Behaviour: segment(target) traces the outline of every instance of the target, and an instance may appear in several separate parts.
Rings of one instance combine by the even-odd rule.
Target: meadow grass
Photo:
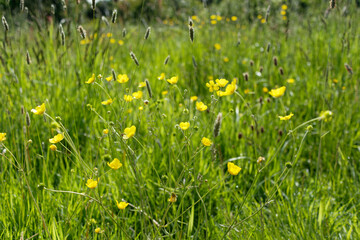
[[[328,4],[318,4],[318,8],[303,14],[293,13],[290,5],[286,10],[287,20],[283,19],[281,3],[272,5],[269,20],[264,22],[267,6],[263,5],[264,15],[250,23],[241,16],[212,17],[216,9],[200,9],[190,28],[188,19],[177,19],[151,23],[151,31],[139,21],[127,25],[108,18],[108,26],[101,18],[85,21],[70,15],[60,28],[59,23],[27,21],[23,15],[15,16],[3,12],[9,26],[2,38],[0,76],[0,133],[6,133],[6,140],[1,141],[0,239],[274,239],[360,239],[359,212],[359,164],[360,151],[359,74],[359,11],[353,3],[343,3],[324,16]],[[236,80],[236,88],[226,96],[218,96],[217,91],[210,92],[206,84],[217,79]],[[51,151],[49,139],[60,133],[65,137]],[[285,95],[274,98],[268,92],[286,85]],[[242,168],[239,174],[233,175],[228,171],[229,161]],[[30,111],[44,102],[46,112],[38,115]],[[114,171],[107,163],[119,158],[122,166]],[[98,182],[94,189],[86,186],[88,178]],[[208,107],[200,112],[195,104],[201,101]],[[125,209],[119,209],[116,201],[129,203]],[[280,120],[279,116],[285,116],[294,113],[290,120]],[[128,133],[130,126],[136,126],[135,136]],[[181,121],[190,123],[189,128],[183,131]],[[209,147],[202,143],[203,137],[210,139]],[[179,78],[174,85],[168,82],[172,77]],[[87,34],[78,32],[80,24]],[[139,91],[137,98],[131,94]],[[345,14],[340,7],[347,7]],[[126,102],[124,95],[130,96]]]

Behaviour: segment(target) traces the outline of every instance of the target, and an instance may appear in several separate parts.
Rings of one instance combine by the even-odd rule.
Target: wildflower
[[[229,62],[229,58],[228,57],[224,57],[223,60],[225,63]]]
[[[171,84],[176,84],[178,81],[178,76],[175,76],[169,79],[167,79],[167,83],[168,82]]]
[[[213,143],[211,140],[205,137],[203,137],[201,141],[201,143],[205,146],[211,146]]]
[[[141,111],[144,109],[143,106],[140,106],[139,109]]]
[[[325,111],[321,111],[320,116],[320,118],[324,120],[326,122],[331,121],[332,119],[333,113],[331,111],[327,110]]]
[[[216,84],[215,83],[213,80],[210,80],[207,84],[206,82],[206,87],[210,88],[209,89],[209,92],[211,92],[219,90],[219,86]]]
[[[103,131],[103,135],[104,133],[105,135],[109,133],[109,130],[108,129],[104,129]]]
[[[211,15],[210,18],[211,19],[213,20],[216,19],[216,15]]]
[[[123,40],[119,40],[118,43],[121,47],[124,43],[124,41]]]
[[[112,44],[116,43],[116,41],[113,37],[112,39],[111,37],[110,42]]]
[[[250,90],[249,89],[245,89],[244,92],[244,94],[249,94],[250,92]]]
[[[284,4],[281,6],[282,10],[287,10],[288,6],[285,4]]]
[[[132,96],[136,99],[141,99],[143,95],[143,92],[142,91],[139,91],[132,93]]]
[[[116,202],[117,206],[120,210],[123,210],[130,204],[125,202],[120,202],[120,204],[117,200]]]
[[[128,74],[119,74],[117,77],[117,81],[120,83],[125,83],[129,81],[129,79],[127,75]]]
[[[99,178],[98,180],[88,179],[86,185],[88,188],[92,189],[96,188],[96,187],[98,184]]]
[[[199,98],[196,96],[191,96],[190,99],[191,101],[195,101]]]
[[[95,233],[97,233],[97,234],[101,232],[101,229],[99,227],[95,229]]]
[[[159,77],[158,76],[158,80],[164,80],[165,78],[165,73],[161,73]]]
[[[281,15],[286,15],[286,11],[282,10],[281,13]]]
[[[273,89],[268,93],[275,98],[278,98],[284,95],[286,88],[287,87],[283,86],[282,87],[275,89]]]
[[[295,114],[291,113],[289,115],[285,116],[279,116],[280,120],[286,120],[284,121],[291,119],[291,117]]]
[[[215,20],[211,20],[211,24],[214,25],[218,22]]]
[[[264,19],[261,19],[261,22],[262,24],[266,23],[266,19],[262,18]]]
[[[112,104],[113,100],[114,99],[109,98],[111,99],[106,100],[101,102],[102,105],[108,105]]]
[[[335,83],[338,83],[338,80],[337,79],[333,79],[334,84]]]
[[[95,80],[95,75],[93,72],[92,76],[88,79],[89,80],[84,83],[90,84],[94,82]]]
[[[144,82],[140,82],[138,86],[140,88],[147,86],[146,85],[145,80]]]
[[[162,91],[161,95],[162,94],[163,95],[167,95],[168,93],[168,91]]]
[[[6,140],[6,133],[0,133],[0,142],[2,142]]]
[[[122,164],[119,159],[115,158],[112,162],[109,163],[108,161],[107,165],[114,170],[116,170],[120,168],[121,166],[122,168]]]
[[[197,110],[202,111],[208,110],[207,109],[208,107],[202,102],[196,102],[196,106]]]
[[[98,74],[98,76],[97,77],[101,80],[103,78],[102,74]]]
[[[114,76],[110,76],[105,78],[107,82],[108,80],[108,82],[112,81],[113,77]]]
[[[292,84],[296,81],[295,80],[291,78],[292,79],[287,79],[287,81],[288,83]]]
[[[215,46],[214,47],[216,50],[220,50],[221,49],[221,45],[217,43],[213,45]]]
[[[33,109],[30,111],[37,115],[41,115],[44,114],[45,110],[46,110],[45,103],[41,104],[43,105],[38,106],[34,109]]]
[[[229,81],[225,79],[217,79],[215,80],[218,86],[221,87],[225,87],[226,85]]]
[[[48,140],[50,141],[49,142],[54,144],[59,142],[63,140],[64,139],[64,135],[61,133],[58,134],[52,138]]]
[[[128,139],[134,136],[136,131],[136,127],[133,125],[129,128],[125,128],[124,132],[123,139]]]
[[[233,21],[237,21],[237,17],[236,16],[232,16],[231,19]]]
[[[180,124],[179,125],[182,130],[187,130],[189,128],[190,124],[189,122],[180,122]]]
[[[49,146],[49,149],[53,151],[56,151],[57,149],[56,145],[53,144]]]
[[[129,95],[124,95],[124,100],[127,102],[131,102],[133,99],[133,97]]]
[[[177,201],[177,197],[175,193],[172,192],[170,198],[168,200],[169,202],[174,203]]]
[[[265,162],[265,158],[261,156],[257,159],[257,163],[259,164],[263,162],[264,160]]]
[[[231,162],[228,162],[227,166],[228,170],[228,171],[230,174],[236,176],[234,175],[238,175],[238,174],[241,170],[241,168]]]
[[[262,89],[264,93],[270,92],[269,91],[267,87],[263,87],[263,89]]]

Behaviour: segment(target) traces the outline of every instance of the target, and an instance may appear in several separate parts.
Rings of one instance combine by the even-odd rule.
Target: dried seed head
[[[61,23],[59,26],[59,30],[61,38],[61,43],[63,47],[65,44],[65,34]]]
[[[28,112],[26,112],[26,123],[29,128],[31,124],[31,122],[30,117]]]
[[[115,70],[113,69],[111,70],[114,81],[116,81],[117,80]]]
[[[247,72],[243,74],[244,80],[247,81],[248,81],[249,77],[249,74]]]
[[[279,73],[282,75],[284,75],[284,72],[282,67],[279,68]]]
[[[81,38],[84,39],[86,38],[86,32],[84,28],[83,28],[80,24],[77,29],[80,34]]]
[[[144,105],[148,105],[149,103],[149,101],[148,100],[144,100]]]
[[[278,131],[279,136],[282,136],[283,135],[283,131],[281,130]]]
[[[131,50],[130,55],[136,65],[139,66],[139,63],[134,53],[133,53]]]
[[[164,65],[168,65],[167,64],[170,58],[170,55],[168,55],[165,60],[164,63]]]
[[[271,47],[271,43],[269,42],[267,45],[267,52],[269,52]]]
[[[242,133],[239,133],[238,135],[238,139],[242,139],[243,136]]]
[[[24,10],[24,0],[20,0],[20,9],[22,13]]]
[[[104,23],[108,26],[109,26],[109,23],[106,17],[105,16],[101,16],[103,17],[101,18]]]
[[[146,86],[148,91],[149,97],[150,98],[152,98],[152,92],[150,84],[148,80],[149,79],[145,79]]]
[[[28,14],[28,7],[25,7],[24,10],[25,13]]]
[[[261,127],[260,131],[262,132],[260,133],[264,133],[264,127]]]
[[[250,66],[252,67],[254,65],[254,61],[252,60],[250,60]]]
[[[260,66],[259,71],[261,74],[263,71],[263,66]]]
[[[333,9],[336,7],[336,1],[334,0],[330,0],[330,8]]]
[[[5,30],[5,32],[9,31],[9,26],[7,22],[5,17],[3,15],[2,18],[2,23]]]
[[[151,30],[151,27],[148,27],[144,36],[144,39],[147,40],[149,38]]]
[[[217,116],[217,117],[214,124],[214,131],[213,129],[214,134],[214,138],[216,138],[218,135],[219,137],[220,131],[222,120],[222,113],[220,112]]]
[[[347,71],[351,74],[353,74],[352,68],[346,63],[344,64],[346,65],[344,65]]]
[[[270,4],[267,9],[265,17],[265,21],[268,22],[268,18],[270,13]]]
[[[31,63],[31,60],[30,55],[27,49],[26,56],[26,60],[28,65],[32,64]]]
[[[197,68],[197,64],[194,56],[192,56],[192,60],[194,68]]]
[[[55,14],[55,5],[53,4],[51,4],[51,12],[54,16]]]
[[[192,27],[193,26],[193,22],[191,18],[189,18],[189,27]]]
[[[278,61],[277,57],[273,57],[273,61],[275,67],[276,66],[278,65]]]
[[[115,8],[112,13],[112,15],[111,22],[114,23],[116,22],[117,16],[117,11]]]
[[[92,0],[92,9],[95,10],[96,6],[96,1],[94,0]]]
[[[67,7],[66,4],[65,0],[60,1],[62,2],[62,6],[64,11],[65,11]]]
[[[122,37],[124,38],[125,37],[127,32],[126,33],[126,28],[124,28],[122,32]]]
[[[193,44],[194,38],[194,28],[193,27],[189,27],[189,32],[190,40]]]
[[[261,96],[259,99],[259,103],[262,104],[263,102],[263,98]]]

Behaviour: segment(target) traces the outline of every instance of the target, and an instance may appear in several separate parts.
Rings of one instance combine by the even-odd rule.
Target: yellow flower
[[[281,6],[282,10],[287,10],[288,6],[285,4],[284,4]]]
[[[220,50],[221,49],[221,45],[217,43],[213,45],[215,46],[214,47],[216,50]]]
[[[284,116],[279,116],[280,120],[285,120],[285,121],[290,119],[294,114],[292,113],[288,114],[290,115]]]
[[[108,105],[112,104],[113,100],[114,99],[109,98],[111,99],[106,100],[101,102],[102,105]]]
[[[189,122],[180,122],[180,124],[179,125],[182,130],[187,130],[189,128],[190,124]]]
[[[245,89],[244,92],[244,94],[249,94],[250,90],[249,89]]]
[[[158,76],[158,80],[164,80],[165,78],[165,73],[161,73],[159,77]]]
[[[221,16],[217,16],[216,19],[217,21],[221,21],[222,19],[222,17]]]
[[[128,74],[119,74],[117,77],[117,81],[120,83],[125,83],[129,81],[129,79],[127,75]]]
[[[134,98],[130,95],[124,95],[124,100],[127,102],[131,102],[133,99]]]
[[[211,146],[213,143],[211,140],[205,137],[203,137],[201,141],[204,146]]]
[[[141,111],[144,109],[143,106],[140,106],[139,109]]]
[[[196,102],[196,106],[197,110],[202,111],[208,110],[207,109],[208,107],[202,102]]]
[[[217,21],[215,20],[211,20],[211,24],[213,25],[217,24]]]
[[[45,103],[41,104],[43,105],[38,106],[34,109],[33,109],[30,111],[37,115],[42,115],[45,111],[46,110]]]
[[[92,76],[88,79],[89,80],[84,83],[90,84],[94,82],[95,80],[95,75],[93,72]]]
[[[175,193],[172,192],[170,198],[168,200],[169,202],[174,203],[177,201],[177,197]]]
[[[113,76],[110,76],[105,78],[107,82],[108,81],[109,82],[113,80]]]
[[[233,21],[237,21],[237,17],[236,16],[232,16],[231,19]]]
[[[278,98],[284,95],[286,88],[287,87],[283,86],[282,87],[275,89],[273,89],[268,93],[275,98]]]
[[[225,63],[229,62],[229,58],[228,57],[224,57],[223,60]]]
[[[168,93],[168,91],[162,91],[162,95],[167,95]]]
[[[101,232],[101,230],[98,226],[95,230],[95,234],[96,232],[97,234]]]
[[[284,21],[288,19],[286,18],[288,17],[284,16],[282,18]]]
[[[123,40],[119,40],[118,43],[119,45],[123,45],[124,43],[124,41]]]
[[[0,133],[0,142],[7,140],[6,139],[6,133]]]
[[[291,78],[292,79],[287,79],[287,81],[288,83],[292,84],[296,81],[295,80]]]
[[[331,111],[327,110],[325,111],[321,111],[320,115],[321,119],[322,119],[326,122],[327,122],[332,120],[333,113]]]
[[[133,125],[129,128],[125,128],[124,132],[123,139],[128,139],[134,136],[136,131],[136,127]]]
[[[281,15],[286,15],[286,11],[282,10],[281,13]]]
[[[100,74],[99,73],[97,77],[101,80],[101,79],[104,77]]]
[[[194,15],[191,17],[192,20],[197,21],[198,19],[198,17]]]
[[[191,101],[195,101],[199,98],[196,96],[191,96],[190,99]]]
[[[261,19],[261,23],[266,23],[266,19],[262,18],[264,19]]]
[[[120,202],[120,204],[117,200],[116,202],[117,206],[120,210],[123,210],[130,204],[125,202]]]
[[[92,189],[96,188],[96,187],[98,184],[99,178],[98,180],[88,179],[86,185],[88,188]]]
[[[209,92],[211,92],[219,90],[219,86],[216,84],[215,84],[213,80],[210,80],[207,84],[206,82],[206,87],[210,88],[209,89]]]
[[[167,83],[168,82],[171,84],[176,84],[178,81],[178,76],[175,76],[169,79],[167,79]]]
[[[122,168],[122,164],[119,159],[115,158],[112,162],[109,163],[108,161],[107,165],[114,170],[116,170],[120,168],[121,166]]]
[[[64,135],[61,133],[58,134],[52,138],[48,140],[50,141],[49,142],[54,144],[59,142],[63,140],[64,139]]]
[[[269,91],[267,87],[263,87],[263,89],[262,89],[264,93],[270,92]]]
[[[238,174],[241,170],[241,168],[231,162],[228,162],[227,166],[228,170],[228,171],[230,174],[236,176],[234,175],[238,175]]]
[[[54,151],[58,150],[57,149],[56,145],[53,144],[49,146],[50,150]]]
[[[217,91],[217,94],[219,97],[232,95],[235,92],[236,88],[236,79],[234,79],[230,85],[229,83],[226,87],[225,92],[223,91]]]
[[[338,80],[337,79],[333,79],[334,84],[335,83],[338,83]]]
[[[225,87],[226,85],[229,81],[225,79],[217,79],[215,80],[218,86],[221,87]]]
[[[141,99],[143,95],[143,92],[141,91],[136,91],[138,92],[135,92],[131,95],[136,99]]]
[[[110,41],[111,44],[113,44],[117,41],[113,38],[111,38]]]
[[[144,82],[140,82],[138,86],[140,88],[147,86],[146,85],[145,80]]]
[[[104,129],[103,132],[103,134],[108,134],[109,132],[109,130],[108,129]]]
[[[211,15],[210,18],[211,19],[213,20],[216,19],[217,16],[215,15]]]
[[[262,19],[263,18],[262,15],[258,15],[257,17],[258,19]]]
[[[109,38],[112,37],[112,33],[107,33],[107,37]]]

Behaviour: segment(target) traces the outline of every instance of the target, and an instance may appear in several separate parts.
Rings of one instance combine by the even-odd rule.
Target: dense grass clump
[[[316,8],[301,12],[298,6],[277,1],[256,8],[257,16],[218,14],[216,5],[194,7],[195,14],[188,18],[154,19],[148,22],[140,17],[130,23],[120,22],[115,8],[110,17],[96,15],[96,3],[86,6],[94,12],[93,19],[82,18],[80,4],[76,16],[68,16],[60,22],[26,17],[22,1],[21,13],[4,12],[2,43],[0,59],[0,187],[0,239],[269,239],[360,239],[359,214],[359,183],[360,133],[359,74],[357,70],[360,63],[359,10],[353,2],[315,3]]]

